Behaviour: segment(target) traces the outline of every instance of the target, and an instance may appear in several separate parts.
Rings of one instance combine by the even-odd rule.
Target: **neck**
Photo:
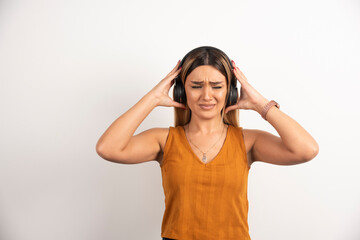
[[[203,135],[209,135],[214,133],[223,131],[227,124],[223,123],[223,120],[220,115],[220,117],[216,119],[203,120],[199,121],[199,119],[192,117],[187,127],[188,128],[188,132],[190,132]]]

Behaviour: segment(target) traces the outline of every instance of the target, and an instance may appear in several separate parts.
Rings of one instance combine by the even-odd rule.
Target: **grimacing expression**
[[[214,67],[210,65],[202,65],[195,68],[187,77],[185,83],[185,90],[187,99],[187,103],[193,114],[200,115],[207,118],[213,117],[220,113],[225,103],[225,99],[227,91],[227,86],[226,77],[218,70]]]

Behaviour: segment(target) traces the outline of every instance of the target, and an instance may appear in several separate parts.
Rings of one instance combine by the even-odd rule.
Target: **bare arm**
[[[179,74],[180,70],[178,68],[180,61],[179,61],[175,68],[148,93],[144,96],[131,108],[114,121],[99,139],[96,145],[96,152],[103,158],[114,162],[127,163],[138,163],[146,161],[153,160],[160,150],[158,136],[163,130],[158,128],[145,131],[135,136],[132,136],[141,123],[156,106],[179,107],[186,107],[182,104],[174,101],[168,96],[169,89],[174,82],[172,80]]]
[[[273,126],[280,136],[279,137],[265,131],[259,130],[253,130],[255,138],[251,151],[252,157],[252,161],[259,161],[281,165],[292,165],[306,162],[314,158],[319,153],[319,145],[315,140],[302,126],[289,116],[276,107],[271,107],[266,116],[268,122]],[[241,86],[241,94],[236,104],[227,108],[225,112],[238,108],[243,109],[251,109],[261,114],[262,109],[268,100],[259,93],[247,80],[245,76],[235,64],[233,61],[235,67],[233,71]]]
[[[141,123],[148,115],[157,105],[157,101],[153,94],[150,92],[143,97],[131,108],[126,112],[114,121],[99,139],[96,145],[96,149],[97,153],[101,154],[106,156],[106,153],[109,153],[115,149],[122,151],[128,144],[131,138]]]
[[[267,120],[276,130],[279,134],[281,138],[283,143],[286,147],[290,151],[296,155],[301,156],[305,162],[312,159],[318,154],[319,149],[319,145],[311,135],[296,121],[276,107],[272,107],[267,114]],[[262,103],[264,104],[267,100]]]
[[[319,145],[315,140],[302,126],[289,116],[276,107],[273,107],[269,109],[266,117],[268,121],[276,130],[280,136],[279,137],[267,132],[260,130],[255,131],[257,134],[255,142],[253,146],[253,153],[254,161],[260,161],[280,165],[291,165],[303,163],[312,159],[319,153]],[[262,107],[269,101],[264,98],[259,104],[256,111],[261,114]]]

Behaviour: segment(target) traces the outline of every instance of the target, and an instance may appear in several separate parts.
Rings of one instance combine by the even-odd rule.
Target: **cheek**
[[[218,95],[219,97],[220,98],[224,98],[225,100],[226,96],[226,91],[221,91],[221,93],[220,91]]]
[[[190,99],[195,99],[197,95],[193,92],[189,92],[189,90],[186,94],[187,98]]]

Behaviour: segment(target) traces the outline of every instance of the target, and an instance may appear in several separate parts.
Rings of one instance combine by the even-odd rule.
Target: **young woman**
[[[279,109],[279,104],[264,97],[248,82],[245,76],[228,56],[219,49],[207,45],[190,51],[175,68],[136,104],[113,122],[97,142],[96,151],[101,157],[109,161],[125,164],[132,164],[155,160],[160,163],[165,199],[165,209],[161,229],[161,238],[167,239],[195,240],[250,239],[247,218],[248,211],[247,188],[248,172],[253,162],[258,161],[280,165],[291,165],[303,163],[312,159],[318,154],[319,146],[310,134],[294,120]],[[152,128],[133,136],[134,132],[151,111],[158,106],[175,107],[175,127],[163,128]],[[275,128],[280,137],[265,131],[254,129],[243,129],[238,122],[239,109],[246,109],[255,111]],[[174,83],[174,100],[168,96],[169,90]],[[240,84],[240,97],[236,88],[237,80]]]

